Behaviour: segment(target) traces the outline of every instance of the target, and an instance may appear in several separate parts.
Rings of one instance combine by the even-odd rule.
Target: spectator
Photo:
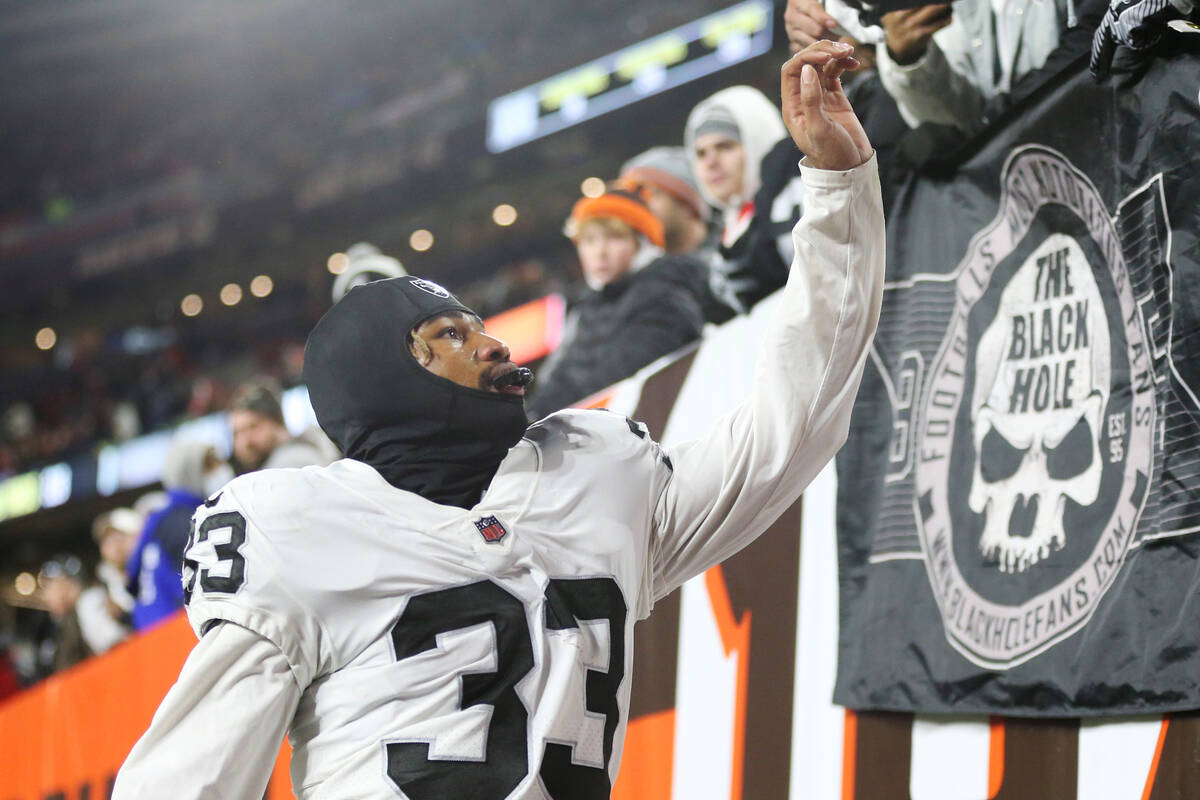
[[[905,121],[912,127],[929,122],[953,126],[968,135],[985,125],[984,110],[987,103],[999,95],[1008,92],[1019,77],[1041,67],[1058,44],[1061,30],[1076,24],[1075,5],[1071,0],[991,0],[984,2],[933,5],[891,12],[881,17],[885,38],[877,47],[880,78],[888,93],[894,98]]]
[[[233,477],[233,471],[217,454],[212,445],[178,438],[171,446],[164,466],[162,480],[167,496],[167,503],[149,516],[129,560],[127,575],[137,599],[132,610],[132,623],[136,630],[143,631],[183,606],[183,596],[181,583],[182,557],[188,537],[192,513],[208,497]]]
[[[38,657],[40,674],[44,675],[73,666],[93,654],[83,636],[75,605],[83,590],[81,560],[73,555],[60,555],[42,565],[38,581],[43,599],[51,621],[49,635],[42,640]]]
[[[763,93],[749,86],[734,86],[720,91],[698,104],[689,115],[685,129],[685,143],[703,197],[721,212],[721,244],[731,246],[748,229],[754,210],[755,195],[761,185],[761,162],[774,146],[787,137],[780,112]]]
[[[96,571],[99,582],[83,590],[76,604],[76,609],[84,639],[93,653],[99,654],[105,652],[128,636],[131,630],[130,615],[134,607],[134,599],[126,587],[126,566],[135,543],[141,531],[143,518],[132,509],[119,508],[96,517],[93,526],[93,537],[100,551],[101,560]]]
[[[710,275],[712,290],[736,313],[746,313],[754,304],[784,284],[794,251],[790,230],[800,215],[803,190],[798,167],[801,154],[785,131],[780,112],[763,93],[748,86],[735,86],[718,92],[697,105],[689,115],[685,129],[685,144],[699,183],[701,194],[721,211],[720,259],[713,263]]]
[[[674,255],[692,253],[708,243],[710,238],[708,222],[711,216],[711,208],[701,196],[686,151],[681,147],[658,146],[645,151],[624,164],[618,178],[618,186],[643,194],[650,209],[663,225],[666,253]]]
[[[703,200],[685,148],[660,146],[648,150],[632,159],[623,166],[616,185],[644,196],[648,207],[663,224],[666,254],[682,260],[689,257],[695,259],[695,271],[699,278],[699,295],[705,320],[718,324],[725,322],[741,310],[726,300],[729,265],[723,260],[718,250],[719,229],[709,227],[713,209]]]
[[[562,343],[543,366],[537,391],[525,405],[535,419],[562,408],[633,374],[636,370],[696,339],[704,326],[697,289],[702,277],[694,261],[662,257],[664,240],[662,223],[652,214],[645,201],[637,193],[615,189],[595,198],[583,198],[575,204],[566,230],[574,241],[587,288],[569,312]]]
[[[817,0],[788,0],[785,25],[792,50],[808,45],[815,38],[833,38],[840,27],[862,42],[877,42],[879,70],[884,87],[895,100],[905,121],[912,128],[928,122],[952,126],[968,136],[986,124],[985,107],[994,99],[1009,92],[1021,77],[1042,67],[1059,44],[1062,32],[1083,22],[1090,28],[1096,24],[1095,0],[990,0],[983,2],[931,4],[860,17],[859,0],[829,0],[823,5]],[[870,4],[884,11],[895,7],[895,3]],[[879,21],[882,28],[857,23]]]
[[[233,437],[233,462],[238,474],[269,468],[326,465],[333,460],[332,455],[304,437],[292,437],[285,424],[281,402],[281,392],[274,383],[259,378],[241,385],[234,398],[230,414]]]

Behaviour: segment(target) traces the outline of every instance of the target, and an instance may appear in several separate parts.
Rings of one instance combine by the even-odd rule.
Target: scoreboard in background
[[[748,0],[733,6],[491,101],[488,108],[487,145],[490,152],[499,153],[656,94],[769,51],[772,41],[773,6],[769,0]]]

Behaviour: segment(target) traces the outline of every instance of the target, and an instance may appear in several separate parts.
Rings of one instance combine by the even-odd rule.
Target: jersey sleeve
[[[844,173],[801,167],[806,187],[805,212],[793,230],[795,254],[781,300],[766,333],[755,368],[755,382],[748,399],[721,419],[705,438],[669,448],[666,453],[673,468],[656,502],[651,556],[653,597],[660,598],[693,576],[731,556],[759,535],[792,503],[846,440],[851,409],[880,312],[884,272],[884,221],[875,156],[868,162]]]
[[[168,692],[146,732],[131,751],[119,773],[111,796],[116,800],[168,797],[178,800],[262,798],[281,743],[302,694],[287,659],[272,642],[235,624],[222,624],[209,631],[192,650],[175,685]]]
[[[184,556],[182,576],[185,603],[190,623],[199,638],[213,625],[225,620],[247,629],[274,644],[287,660],[300,687],[306,687],[316,676],[322,662],[322,630],[320,621],[286,580],[290,565],[295,561],[293,544],[298,536],[278,514],[255,514],[251,501],[258,496],[288,492],[288,486],[264,485],[266,472],[237,479],[196,510]]]

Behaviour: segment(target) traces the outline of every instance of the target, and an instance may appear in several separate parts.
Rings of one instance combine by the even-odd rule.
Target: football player
[[[782,69],[785,117],[802,152],[809,200],[794,232],[796,259],[760,356],[751,396],[703,439],[664,451],[636,423],[609,412],[567,410],[525,428],[522,394],[530,375],[510,362],[507,347],[487,333],[478,317],[438,284],[407,276],[355,287],[319,321],[308,341],[305,376],[318,421],[348,457],[325,468],[267,470],[237,478],[198,509],[183,571],[189,617],[200,641],[116,780],[115,798],[261,798],[285,731],[293,744],[292,784],[300,798],[536,799],[607,798],[618,770],[628,711],[634,622],[648,615],[656,600],[748,544],[789,506],[842,444],[880,307],[885,231],[873,151],[840,87],[839,73],[855,65],[848,46],[823,40],[798,53]]]

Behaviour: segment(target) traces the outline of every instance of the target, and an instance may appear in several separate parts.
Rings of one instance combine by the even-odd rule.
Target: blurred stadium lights
[[[222,303],[227,306],[233,306],[240,302],[243,296],[242,288],[237,283],[229,283],[222,287],[219,296]]]
[[[49,350],[53,348],[57,341],[57,335],[54,329],[50,327],[43,327],[36,333],[35,340],[36,347],[41,350]]]
[[[516,220],[518,216],[516,209],[510,204],[505,203],[496,206],[492,213],[492,218],[496,225],[503,227],[511,226]]]
[[[339,275],[345,272],[349,264],[350,259],[345,252],[337,252],[330,255],[327,261],[327,268],[330,273],[334,275]]]
[[[185,296],[180,303],[180,310],[185,316],[194,317],[198,315],[203,309],[203,299],[197,294],[193,293]]]
[[[258,298],[264,298],[271,294],[274,288],[274,282],[270,277],[264,274],[260,274],[251,280],[249,287],[251,294]]]
[[[227,412],[216,412],[181,423],[173,429],[144,434],[117,444],[104,444],[96,450],[80,454],[67,461],[0,480],[0,522],[36,513],[43,509],[132,489],[143,489],[158,481],[172,441],[177,438],[211,443],[222,457],[227,457],[231,449],[231,431]],[[485,319],[486,328],[507,342],[515,363],[526,364],[543,357],[556,348],[561,341],[566,305],[562,295],[552,294]],[[317,424],[305,386],[284,390],[281,403],[286,427],[295,436]]]
[[[16,577],[14,581],[14,588],[17,593],[22,596],[31,596],[35,590],[37,585],[35,577],[30,572],[21,572]]]
[[[411,235],[409,241],[410,247],[417,252],[423,252],[428,250],[433,246],[434,240],[433,234],[428,229],[417,229]]]
[[[35,471],[21,474],[0,482],[0,519],[32,513],[41,508],[40,474]]]
[[[116,492],[119,486],[120,447],[115,445],[105,445],[97,452],[95,471],[96,479],[95,492],[103,496],[108,496]],[[0,484],[0,491],[4,488],[5,484]]]
[[[125,353],[137,355],[150,353],[162,350],[168,347],[176,341],[176,335],[174,330],[166,327],[158,328],[153,328],[142,326],[134,326],[127,329],[118,339],[120,349]]]
[[[767,52],[772,44],[773,4],[768,0],[747,0],[743,2],[493,100],[488,107],[487,148],[496,154],[542,137]]]
[[[69,463],[61,462],[46,467],[41,471],[39,480],[41,507],[46,508],[52,508],[66,503],[70,498],[72,490],[73,471]]]
[[[604,193],[606,188],[605,182],[601,179],[593,176],[585,179],[581,182],[580,189],[582,193],[585,197],[593,198],[598,197]]]

